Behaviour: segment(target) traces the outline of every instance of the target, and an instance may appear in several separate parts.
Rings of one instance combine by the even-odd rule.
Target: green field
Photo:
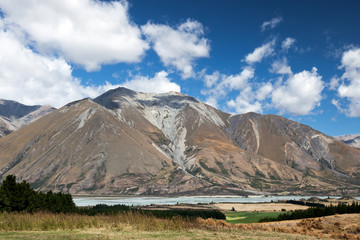
[[[277,212],[225,212],[226,217],[226,221],[229,223],[235,223],[233,224],[240,223],[255,223],[259,221],[259,219],[266,217],[276,217],[281,213]]]

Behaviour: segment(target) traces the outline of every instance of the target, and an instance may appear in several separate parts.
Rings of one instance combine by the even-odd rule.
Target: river
[[[188,196],[186,197],[73,197],[74,201],[77,206],[93,206],[99,204],[113,205],[117,204],[121,204],[131,206],[144,206],[153,204],[166,205],[174,205],[178,203],[196,204],[201,203],[220,203],[224,202],[233,203],[259,203],[283,200],[299,200],[303,198],[307,199],[314,196],[247,196],[249,197],[238,196]],[[315,196],[322,199],[328,198],[325,196]],[[339,196],[335,197],[331,195],[331,198],[340,198]],[[355,197],[356,199],[360,200],[360,197]]]

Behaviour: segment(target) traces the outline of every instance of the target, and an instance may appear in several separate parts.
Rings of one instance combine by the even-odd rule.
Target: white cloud
[[[286,58],[284,58],[280,61],[274,61],[270,70],[270,72],[285,75],[291,75],[293,74],[290,66],[289,66]]]
[[[340,102],[338,100],[334,99],[332,99],[331,103],[337,108],[339,112],[344,113],[346,112],[341,106]]]
[[[245,67],[240,74],[227,76],[226,75],[222,75],[222,81],[219,85],[220,88],[226,88],[230,90],[230,91],[235,90],[239,90],[243,88],[248,85],[248,80],[254,77],[254,69],[251,67]]]
[[[211,75],[204,75],[207,76],[211,76],[217,78],[216,85],[212,84],[211,86],[212,88],[208,90],[203,90],[202,94],[208,96],[206,100],[207,103],[217,108],[217,102],[229,93],[234,90],[241,90],[242,95],[238,97],[235,101],[233,100],[228,102],[227,105],[232,108],[234,108],[238,111],[242,112],[246,109],[250,109],[255,110],[254,108],[251,108],[250,104],[247,106],[242,102],[249,98],[254,99],[253,94],[250,98],[251,90],[249,80],[254,77],[254,70],[251,66],[246,66],[239,74],[233,75],[228,75],[222,74],[215,72]],[[237,108],[233,107],[235,102],[242,103]]]
[[[204,75],[204,80],[206,87],[211,88],[220,78],[220,73],[218,71],[214,71],[216,72],[213,72],[213,74],[209,75],[208,74]]]
[[[261,62],[263,58],[264,58],[272,54],[274,50],[275,39],[265,44],[260,47],[256,48],[253,52],[249,54],[245,57],[245,61],[249,64],[252,64],[257,62]]]
[[[343,83],[338,87],[338,93],[339,97],[349,99],[349,105],[343,108],[346,115],[353,117],[360,117],[360,48],[353,48],[343,53],[342,60],[342,64],[341,68],[345,69],[345,73],[342,76]]]
[[[256,101],[255,100],[255,95],[250,86],[248,86],[242,90],[235,100],[231,100],[227,102],[228,107],[233,108],[234,108],[237,114],[240,114],[250,112],[262,113],[262,107],[260,102]]]
[[[278,87],[273,91],[272,96],[272,101],[273,105],[283,112],[287,112],[296,115],[304,115],[308,114],[316,107],[320,105],[321,98],[321,93],[324,87],[324,83],[322,81],[322,77],[317,73],[317,69],[313,68],[311,72],[307,71],[303,71],[299,73],[293,75],[288,78],[284,84]]]
[[[24,31],[29,41],[40,53],[47,54],[51,52],[62,55],[67,61],[84,66],[89,71],[98,70],[102,64],[110,64],[122,62],[136,62],[140,61],[146,50],[149,48],[148,43],[141,39],[141,34],[140,29],[129,20],[128,11],[128,5],[126,1],[115,1],[107,2],[91,0],[83,0],[79,1],[69,0],[49,0],[45,1],[37,0],[0,0],[0,8],[4,12],[6,20],[12,26],[16,26]],[[15,32],[19,32],[18,28]]]
[[[211,96],[207,98],[205,102],[211,106],[216,108],[218,107],[217,100],[216,96]]]
[[[133,90],[143,92],[148,92],[161,93],[173,91],[180,92],[181,90],[180,86],[174,82],[171,82],[171,79],[168,78],[168,73],[164,71],[159,71],[161,72],[156,73],[154,77],[152,78],[147,77],[149,76],[139,76],[141,75],[134,76],[134,78],[125,82],[125,83],[121,84],[121,86],[132,89]]]
[[[180,92],[180,86],[169,79],[167,72],[163,71],[157,72],[153,78],[137,75],[122,84],[113,85],[107,81],[106,84],[98,86],[83,86],[80,80],[72,76],[72,68],[64,59],[60,58],[42,56],[22,44],[12,32],[6,31],[0,29],[0,94],[1,98],[15,100],[28,105],[34,105],[39,104],[44,105],[48,104],[56,107],[60,107],[72,101],[88,97],[94,98],[108,90],[121,86],[144,92],[162,92],[175,91]]]
[[[282,20],[282,18],[281,17],[277,17],[275,18],[274,18],[269,21],[267,21],[263,22],[263,23],[260,28],[262,32],[269,29],[274,29]]]
[[[331,90],[337,90],[338,86],[339,88],[340,82],[339,84],[340,79],[338,77],[334,76],[335,77],[331,78],[329,86],[330,91]]]
[[[273,87],[271,83],[269,82],[267,83],[265,83],[257,90],[256,95],[256,99],[260,101],[264,100],[270,96],[272,91],[273,91]]]
[[[196,58],[205,57],[209,56],[210,47],[207,39],[202,37],[204,33],[202,24],[196,21],[187,20],[186,22],[174,29],[166,25],[148,23],[141,27],[143,33],[146,37],[148,41],[153,43],[153,47],[156,52],[165,66],[172,66],[182,72],[182,78],[185,79],[194,75],[193,68],[193,63]]]
[[[296,40],[293,38],[287,37],[289,38],[287,38],[283,41],[281,45],[282,49],[286,51],[294,44]]]
[[[41,105],[49,104],[56,107],[59,107],[72,101],[87,97],[95,97],[102,91],[101,88],[87,86],[82,86],[80,80],[72,76],[72,70],[70,65],[62,58],[50,58],[39,55],[23,45],[11,32],[0,30],[0,94],[1,98],[15,100],[28,105],[43,104]]]

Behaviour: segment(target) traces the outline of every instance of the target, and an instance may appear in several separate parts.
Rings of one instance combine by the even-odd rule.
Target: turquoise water
[[[247,197],[237,196],[190,196],[188,197],[74,197],[74,201],[77,206],[90,206],[100,204],[113,205],[117,204],[121,204],[131,206],[144,206],[154,204],[163,204],[174,205],[178,203],[186,203],[190,204],[205,203],[219,203],[223,202],[236,203],[258,203],[275,201],[284,200],[298,200],[303,198],[307,199],[314,196],[252,196]],[[315,196],[322,199],[328,198],[326,196]],[[356,197],[356,199],[360,200],[360,197]],[[339,197],[332,197],[330,198],[341,198]]]

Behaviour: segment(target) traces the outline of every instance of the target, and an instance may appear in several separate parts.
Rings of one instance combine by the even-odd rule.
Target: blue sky
[[[0,0],[0,98],[11,99],[27,104],[48,104],[59,107],[71,101],[86,97],[94,97],[114,87],[123,86],[140,91],[160,92],[177,91],[193,96],[222,110],[234,114],[252,111],[264,114],[277,114],[308,125],[332,136],[360,133],[360,34],[358,30],[360,2],[356,1],[333,1],[329,0],[307,1],[266,1],[200,0],[194,1],[130,0],[126,1],[58,0]]]

